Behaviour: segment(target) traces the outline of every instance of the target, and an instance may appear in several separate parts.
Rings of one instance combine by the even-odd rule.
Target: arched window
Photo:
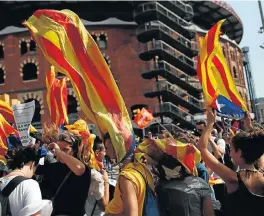
[[[23,79],[24,81],[29,80],[36,80],[38,77],[37,70],[37,66],[33,63],[28,63],[24,65],[22,71],[23,75]]]
[[[31,40],[30,43],[30,53],[32,54],[36,53],[36,45],[35,41]]]
[[[27,42],[26,41],[22,41],[20,44],[20,51],[21,55],[22,55],[26,54],[28,50],[27,49]]]
[[[28,100],[24,101],[25,103],[30,102],[34,100],[35,102],[35,110],[34,115],[32,120],[32,124],[36,129],[40,129],[42,128],[41,121],[41,117],[40,112],[41,110],[41,106],[38,100],[37,100],[30,98],[31,99],[26,99]]]
[[[78,113],[77,108],[78,106],[77,101],[75,97],[71,95],[68,95],[68,107],[67,105],[68,112],[69,124],[73,124],[77,119],[78,121]]]
[[[238,78],[237,70],[236,69],[234,65],[233,68],[233,74],[234,78]]]
[[[106,49],[107,47],[107,43],[106,36],[102,34],[103,35],[100,35],[98,44],[100,49]]]
[[[2,45],[0,45],[0,59],[4,59],[4,46]]]
[[[0,70],[0,84],[4,84],[5,80],[5,76],[4,71],[1,67]]]

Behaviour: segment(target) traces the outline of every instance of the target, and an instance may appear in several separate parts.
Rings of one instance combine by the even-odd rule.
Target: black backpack
[[[9,196],[18,185],[23,181],[27,179],[27,178],[22,176],[18,176],[14,178],[5,186],[5,188],[1,191],[0,192],[0,210],[1,216],[12,216],[10,208],[9,200]]]

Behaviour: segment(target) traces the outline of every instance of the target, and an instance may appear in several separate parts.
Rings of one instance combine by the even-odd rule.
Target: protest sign
[[[21,104],[17,104],[12,106],[14,114],[17,130],[19,133],[21,140],[23,146],[27,146],[29,144],[33,142],[34,144],[34,138],[30,137],[29,132],[30,134],[29,129],[32,119],[34,115],[35,109],[35,101],[31,101],[31,102]]]

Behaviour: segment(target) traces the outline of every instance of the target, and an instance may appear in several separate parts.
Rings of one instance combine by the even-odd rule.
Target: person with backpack
[[[33,145],[25,147],[21,147],[15,148],[8,152],[8,156],[10,159],[8,162],[8,166],[12,171],[7,175],[0,179],[0,183],[1,199],[1,216],[38,216],[42,215],[47,216],[51,215],[52,210],[52,206],[51,201],[46,200],[42,200],[41,192],[37,181],[32,179],[41,156],[39,150]]]
[[[158,210],[154,193],[154,182],[151,174],[147,167],[144,163],[140,163],[134,160],[134,156],[132,152],[132,154],[124,159],[120,165],[121,170],[117,178],[117,182],[114,193],[114,197],[107,206],[105,211],[106,215],[140,216],[158,216]],[[106,150],[106,153],[111,160],[116,160],[118,152],[114,148],[109,133],[106,133],[104,137],[104,142]]]
[[[150,141],[147,143],[142,143],[139,147],[140,152],[146,152],[145,156],[151,164],[155,164],[155,162],[151,160],[156,160],[156,172],[159,178],[159,180],[156,186],[157,199],[159,208],[159,214],[162,216],[172,215],[183,216],[210,216],[214,215],[214,211],[211,199],[211,190],[207,182],[199,177],[198,165],[201,160],[200,154],[198,150],[194,145],[195,140],[194,137],[189,137],[182,131],[174,132],[174,138],[169,138],[160,140]],[[158,148],[162,151],[159,151],[154,147]]]
[[[210,197],[211,191],[209,185],[202,179],[189,174],[186,172],[184,166],[175,158],[165,153],[162,158],[157,165],[158,173],[160,180],[157,185],[156,189],[158,200],[160,215],[161,216],[175,215],[180,216],[210,216],[214,215],[214,210],[212,205],[211,196]]]

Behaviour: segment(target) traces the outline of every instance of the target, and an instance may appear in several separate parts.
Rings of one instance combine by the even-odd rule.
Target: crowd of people
[[[43,133],[30,134],[36,138],[36,142],[26,146],[22,146],[18,137],[8,136],[9,149],[6,155],[7,165],[1,165],[0,191],[2,196],[8,197],[8,204],[9,214],[3,214],[3,206],[1,215],[24,216],[52,215],[57,216],[92,216],[113,215],[136,216],[170,216],[174,215],[185,216],[200,216],[225,215],[230,216],[263,215],[262,204],[264,204],[264,178],[263,174],[264,162],[264,130],[253,127],[249,114],[247,114],[240,128],[233,128],[222,122],[216,122],[216,115],[215,111],[208,109],[206,121],[197,122],[195,132],[181,130],[177,131],[163,131],[154,138],[150,132],[139,142],[135,150],[118,164],[113,164],[116,160],[116,151],[108,133],[101,137],[95,136],[89,132],[86,121],[78,120],[79,124],[66,126],[61,130],[52,125],[44,126]],[[119,173],[115,184],[110,183],[110,179],[106,171],[105,158],[110,163],[119,167]],[[79,128],[80,123],[86,127]],[[3,198],[0,205],[4,206]]]

